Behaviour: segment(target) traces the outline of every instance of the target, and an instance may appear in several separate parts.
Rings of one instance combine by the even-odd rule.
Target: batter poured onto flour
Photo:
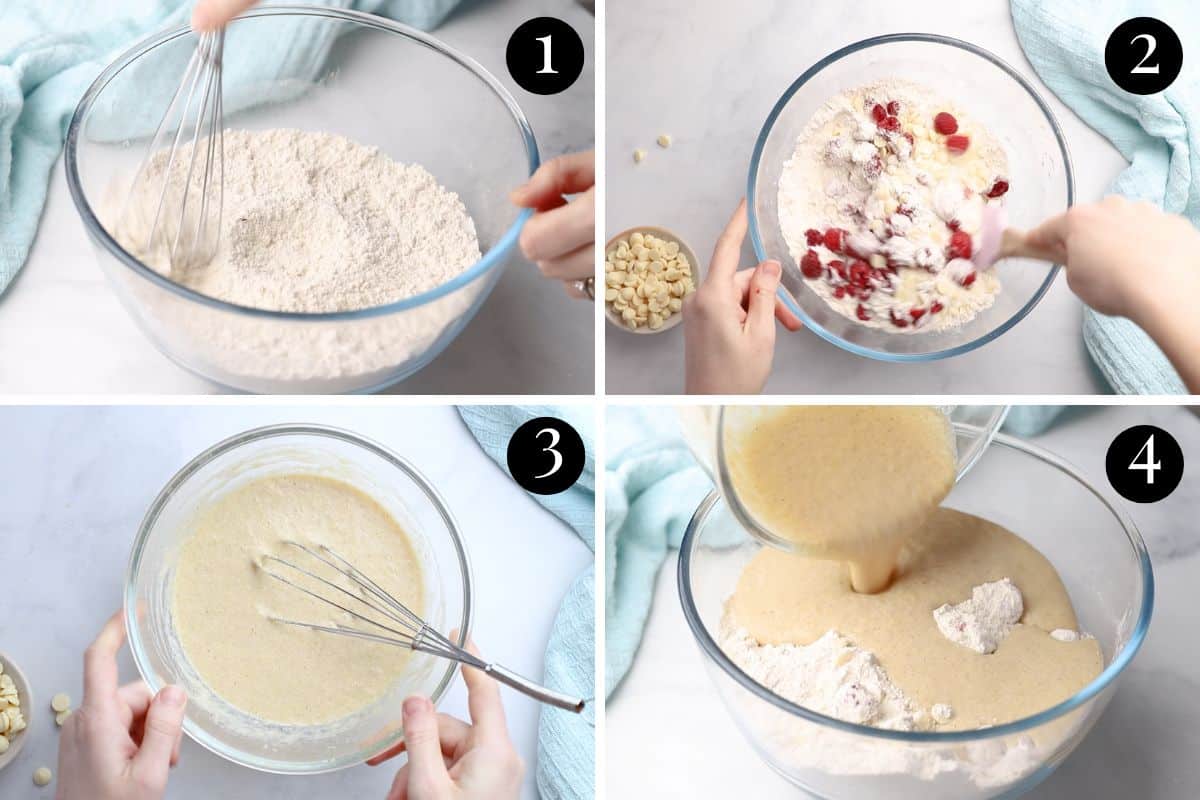
[[[326,477],[298,474],[258,478],[230,491],[196,513],[178,559],[174,584],[173,617],[185,654],[204,682],[227,702],[252,715],[276,722],[300,725],[322,724],[350,715],[382,697],[404,672],[410,653],[399,648],[272,623],[270,616],[327,624],[352,620],[269,576],[254,566],[263,554],[274,554],[324,575],[302,552],[283,543],[285,539],[332,548],[418,614],[423,612],[423,576],[414,547],[398,522],[376,501],[349,484]]]

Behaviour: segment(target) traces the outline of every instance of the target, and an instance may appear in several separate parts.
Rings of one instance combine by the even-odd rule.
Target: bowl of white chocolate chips
[[[27,731],[28,725],[23,709],[27,709],[32,701],[31,690],[27,681],[12,660],[0,653],[0,769],[4,768],[16,758],[28,736]]]
[[[670,329],[680,322],[683,299],[695,290],[697,263],[694,253],[681,239],[663,228],[653,227],[639,227],[624,231],[609,239],[605,249],[604,297],[606,318],[618,327],[639,334],[657,333]]]

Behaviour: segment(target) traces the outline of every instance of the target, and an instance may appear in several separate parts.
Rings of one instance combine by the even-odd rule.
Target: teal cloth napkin
[[[592,800],[594,794],[595,698],[595,609],[594,566],[590,566],[576,578],[560,606],[546,652],[544,682],[549,687],[589,699],[582,715],[544,706],[540,717],[536,780],[541,796],[550,800]],[[595,547],[594,509],[595,501],[594,421],[592,407],[508,406],[460,406],[459,414],[486,454],[507,472],[507,444],[514,430],[528,420],[543,416],[554,416],[570,423],[584,439],[586,458],[583,474],[576,485],[557,495],[530,495],[573,529],[594,553]]]
[[[1016,33],[1027,58],[1046,85],[1083,120],[1112,143],[1131,163],[1110,186],[1112,192],[1153,202],[1167,211],[1181,214],[1200,227],[1200,71],[1188,46],[1200,42],[1200,18],[1193,0],[1111,0],[1102,4],[1089,0],[1011,0],[1011,11]],[[1083,332],[1089,354],[1115,391],[1125,394],[1188,394],[1184,384],[1158,347],[1133,322],[1086,311]],[[1172,85],[1157,95],[1139,96],[1126,93],[1113,83],[1105,68],[1103,55],[1108,36],[1119,23],[1137,16],[1152,16],[1169,24],[1185,45],[1184,69]]]
[[[49,174],[60,151],[72,113],[88,86],[111,60],[137,40],[154,31],[188,23],[195,0],[4,0],[0,5],[0,295],[7,289],[29,253],[45,201]],[[227,71],[238,70],[237,51],[248,54],[241,59],[243,75],[229,74],[232,96],[226,96],[226,110],[232,111],[263,100],[254,96],[250,72],[271,77],[316,73],[331,43],[328,36],[273,36],[267,41],[247,41],[258,37],[248,30],[237,42],[228,41]],[[462,0],[325,0],[321,5],[382,14],[427,30],[439,24]],[[181,76],[187,60],[181,60],[176,71],[164,68],[160,60],[146,76],[144,97],[162,99],[132,105],[145,113],[122,121],[129,128],[113,132],[114,138],[152,132]],[[328,25],[309,30],[330,31]],[[296,33],[305,32],[296,20]]]
[[[629,669],[638,648],[651,606],[656,576],[670,548],[678,548],[689,521],[701,501],[713,486],[687,446],[672,410],[664,408],[611,407],[606,418],[607,461],[605,490],[606,638],[606,696],[611,695]]]

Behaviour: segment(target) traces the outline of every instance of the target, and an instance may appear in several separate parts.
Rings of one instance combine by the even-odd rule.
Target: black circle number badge
[[[525,22],[514,31],[507,44],[506,61],[511,77],[526,91],[541,95],[557,94],[569,88],[580,76],[584,63],[584,45],[579,35],[567,22],[551,17],[538,17]]]
[[[585,463],[585,450],[583,440],[575,429],[563,420],[552,417],[539,417],[522,424],[511,436],[507,450],[507,463],[510,474],[518,484],[531,493],[546,495],[561,493],[576,483],[582,473]]]
[[[1106,472],[1110,484],[1125,499],[1139,503],[1152,503],[1163,499],[1172,493],[1183,477],[1184,460],[1181,448],[1172,435],[1160,428],[1148,425],[1139,425],[1127,429],[1118,435],[1109,446],[1106,458]]]
[[[1121,23],[1111,34],[1106,44],[1104,56],[1106,68],[1114,83],[1127,92],[1139,95],[1147,95],[1159,93],[1171,85],[1180,73],[1183,61],[1182,44],[1177,34],[1163,21],[1150,17],[1137,17]]]

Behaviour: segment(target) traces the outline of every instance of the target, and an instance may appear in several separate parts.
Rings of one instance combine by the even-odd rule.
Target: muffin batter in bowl
[[[318,725],[349,716],[379,700],[404,674],[411,652],[400,648],[298,628],[271,621],[270,616],[329,625],[351,618],[268,576],[256,566],[263,555],[275,555],[324,576],[333,574],[284,541],[291,540],[312,547],[324,544],[356,566],[417,614],[423,614],[424,578],[413,544],[398,522],[374,499],[344,481],[310,474],[285,474],[256,478],[223,494],[194,513],[178,558],[173,589],[172,615],[185,655],[202,680],[219,696],[242,711],[269,721],[294,725]]]

